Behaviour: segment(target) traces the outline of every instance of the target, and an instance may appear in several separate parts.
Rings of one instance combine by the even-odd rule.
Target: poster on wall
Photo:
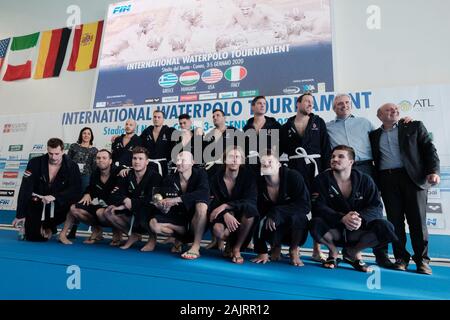
[[[156,103],[180,102],[240,98],[255,96],[260,94],[270,96],[295,94],[305,92],[333,92],[332,38],[329,0],[169,0],[165,1],[148,0],[144,1],[129,1],[109,6],[99,65],[97,83],[94,100],[94,109]]]

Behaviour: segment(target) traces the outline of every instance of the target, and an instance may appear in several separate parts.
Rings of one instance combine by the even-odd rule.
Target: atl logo
[[[114,8],[113,13],[114,14],[122,13],[126,12],[130,12],[131,10],[131,5],[128,5],[124,6],[119,6]]]

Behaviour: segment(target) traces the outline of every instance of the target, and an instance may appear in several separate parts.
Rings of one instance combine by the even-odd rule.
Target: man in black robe
[[[25,171],[19,193],[16,217],[13,223],[13,227],[24,223],[25,233],[25,239],[29,241],[48,241],[57,231],[57,226],[65,221],[66,217],[71,205],[79,199],[81,192],[81,176],[77,164],[64,155],[64,142],[57,138],[52,138],[47,143],[47,154],[30,160]]]
[[[79,202],[71,206],[70,211],[65,222],[64,227],[59,236],[60,242],[64,244],[73,244],[68,238],[67,233],[72,227],[76,220],[81,221],[87,225],[92,226],[93,231],[90,237],[83,242],[86,244],[92,244],[103,239],[102,234],[102,226],[98,216],[102,216],[107,206],[111,204],[110,197],[112,191],[117,183],[118,168],[112,165],[112,159],[111,154],[107,149],[103,149],[97,152],[96,159],[96,169],[91,176],[89,185],[84,192],[83,196]]]
[[[257,228],[254,241],[255,252],[259,255],[251,261],[258,263],[265,263],[269,261],[267,242],[271,245],[271,256],[270,260],[275,261],[281,259],[281,244],[289,244],[290,263],[295,266],[302,266],[304,265],[300,258],[299,247],[305,243],[308,233],[308,220],[307,215],[310,211],[310,200],[308,191],[302,177],[297,171],[284,167],[282,167],[277,157],[268,150],[267,153],[261,157],[261,175],[258,184],[258,209],[261,219]]]
[[[126,177],[119,180],[111,195],[111,203],[113,204],[106,209],[102,218],[106,224],[112,226],[115,230],[115,236],[111,244],[115,246],[119,245],[121,241],[121,234],[126,232],[129,236],[127,243],[120,248],[127,249],[140,239],[140,235],[144,233],[149,233],[149,238],[148,242],[140,251],[153,251],[156,244],[156,237],[150,231],[147,226],[154,209],[152,202],[153,190],[160,187],[162,178],[157,172],[148,169],[149,160],[147,150],[142,147],[135,147],[133,150],[132,170],[130,170]]]
[[[241,252],[242,248],[246,248],[251,240],[251,232],[255,219],[258,215],[256,204],[257,200],[257,191],[254,174],[250,168],[244,167],[245,160],[244,153],[241,148],[231,146],[224,155],[225,168],[220,169],[211,179],[210,188],[212,200],[210,206],[210,221],[212,225],[212,232],[218,241],[218,246],[220,250],[224,249],[223,242],[227,241],[225,256],[231,258],[232,262],[240,264],[244,262]]]
[[[316,241],[327,246],[329,250],[329,258],[322,264],[326,268],[335,269],[339,263],[337,246],[343,247],[342,253],[344,261],[352,265],[356,270],[364,272],[370,271],[369,267],[362,259],[361,250],[368,248],[374,248],[380,246],[384,246],[390,242],[397,241],[393,225],[382,217],[383,206],[376,186],[371,177],[356,170],[352,170],[355,156],[353,148],[347,146],[339,145],[333,149],[331,160],[331,169],[320,174],[314,181],[312,191],[312,208],[313,218],[311,222],[311,234]]]
[[[209,198],[209,187],[207,175],[204,169],[193,167],[194,163],[192,154],[187,151],[183,151],[177,157],[177,172],[166,177],[163,182],[161,189],[161,196],[165,198],[154,203],[159,210],[150,221],[150,228],[154,233],[176,238],[177,240],[171,252],[181,252],[181,242],[189,243],[192,242],[192,247],[181,255],[182,258],[192,260],[200,257],[200,246],[207,222],[207,213]]]

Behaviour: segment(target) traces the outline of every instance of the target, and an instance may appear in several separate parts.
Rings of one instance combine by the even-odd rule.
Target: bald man
[[[136,126],[137,126],[136,121],[132,119],[128,119],[125,124],[125,133],[120,136],[116,137],[113,142],[111,147],[113,164],[121,169],[131,168],[133,155],[132,152],[133,148],[137,146],[142,146],[141,138],[135,134]]]
[[[377,114],[382,123],[381,127],[369,134],[376,169],[378,174],[378,183],[386,209],[388,219],[394,226],[399,241],[393,243],[394,253],[396,259],[395,268],[402,271],[407,269],[411,257],[406,248],[405,217],[408,223],[414,255],[413,260],[415,261],[418,273],[431,275],[433,270],[429,267],[428,244],[428,233],[426,223],[427,187],[440,183],[439,170],[440,161],[435,147],[425,126],[419,121],[414,121],[407,123],[400,119],[399,107],[392,103],[386,103],[379,108]]]

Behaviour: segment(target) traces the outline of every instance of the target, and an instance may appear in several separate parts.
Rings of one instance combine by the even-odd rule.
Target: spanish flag
[[[34,79],[40,79],[54,77],[58,77],[62,68],[71,32],[71,29],[67,28],[59,29],[43,32],[41,37],[41,41],[38,60],[34,76]]]
[[[103,21],[77,26],[74,37],[72,52],[69,65],[67,71],[83,71],[96,68],[98,59],[103,29]]]

